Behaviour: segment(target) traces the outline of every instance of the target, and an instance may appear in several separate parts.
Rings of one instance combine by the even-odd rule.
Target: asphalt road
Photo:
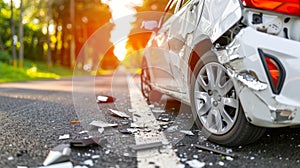
[[[72,148],[70,160],[74,166],[102,167],[190,167],[191,160],[198,160],[198,166],[212,167],[300,167],[300,128],[292,128],[270,129],[255,144],[230,148],[219,146],[206,141],[199,130],[193,125],[190,111],[190,107],[166,96],[149,106],[144,99],[140,97],[138,76],[125,73],[126,72],[118,71],[113,75],[93,77],[79,77],[74,79],[72,88],[72,79],[66,79],[55,81],[41,81],[18,83],[0,84],[0,168],[23,166],[30,167],[40,167],[51,149],[57,145],[83,139],[87,137],[99,137],[100,145],[82,148]],[[163,142],[164,146],[160,149],[155,148],[145,152],[135,151],[130,148],[132,145],[155,142]],[[105,128],[102,134],[96,128],[88,124],[95,120],[99,120],[111,123],[117,123],[118,127]],[[235,158],[225,156],[196,148],[194,144],[200,145],[237,155]],[[95,97],[99,95],[107,95],[115,97],[114,103],[97,103]],[[123,132],[130,127],[130,123],[138,123],[142,121],[147,124],[147,128],[133,128],[134,133]],[[111,115],[109,109],[121,111],[129,115],[129,119],[125,119]],[[190,136],[180,133],[180,130],[187,130],[190,129],[194,135]],[[70,138],[63,140],[59,140],[59,136],[69,134]],[[85,160],[92,160],[93,166],[86,164]],[[71,124],[71,120],[79,120],[80,123]],[[87,133],[79,133],[86,129]]]

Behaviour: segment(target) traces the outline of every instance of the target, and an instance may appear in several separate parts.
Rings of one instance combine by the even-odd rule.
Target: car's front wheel
[[[212,53],[208,52],[197,63],[192,76],[190,93],[191,97],[192,110],[195,117],[195,121],[198,127],[200,127],[209,140],[216,143],[229,146],[234,146],[248,144],[253,142],[259,138],[264,133],[265,129],[250,124],[246,119],[241,105],[232,79],[228,74],[226,69],[222,64],[218,63],[217,57]]]

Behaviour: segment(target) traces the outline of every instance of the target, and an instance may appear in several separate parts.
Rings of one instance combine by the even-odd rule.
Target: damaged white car
[[[169,0],[165,13],[159,22],[157,30],[152,35],[144,52],[143,67],[141,78],[141,88],[145,97],[149,99],[152,90],[156,90],[191,105],[196,124],[206,135],[210,141],[227,146],[234,146],[252,143],[262,135],[267,127],[284,127],[300,124],[300,1],[295,0]]]

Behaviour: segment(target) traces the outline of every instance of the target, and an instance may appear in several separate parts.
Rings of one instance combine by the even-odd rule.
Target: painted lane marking
[[[128,75],[127,78],[128,85],[130,96],[132,109],[136,109],[135,110],[134,114],[138,114],[140,116],[133,115],[133,120],[136,124],[140,126],[147,127],[153,131],[149,132],[140,132],[139,134],[135,134],[135,140],[137,145],[157,142],[161,142],[164,144],[169,144],[167,139],[163,132],[158,132],[159,125],[152,112],[145,100],[140,90],[136,85],[133,77]],[[167,147],[160,151],[156,148],[157,149],[152,149],[137,151],[137,155],[138,167],[140,168],[156,166],[163,167],[176,167],[180,165],[179,159],[176,154],[172,149]],[[156,163],[154,164],[148,164],[150,163]]]

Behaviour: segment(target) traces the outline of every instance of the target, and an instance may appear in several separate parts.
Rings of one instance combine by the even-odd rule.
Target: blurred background
[[[20,81],[32,79],[49,78],[58,78],[72,75],[72,71],[75,67],[88,72],[93,69],[95,64],[99,65],[97,73],[104,73],[115,69],[121,61],[127,68],[139,68],[141,63],[142,51],[151,35],[151,31],[140,33],[141,25],[144,20],[159,20],[159,16],[149,15],[145,14],[142,18],[138,13],[152,11],[162,12],[167,3],[167,0],[0,0],[0,82]],[[101,39],[106,39],[100,42],[96,40],[89,41],[89,45],[85,45],[92,35],[104,26],[106,28],[102,30]],[[96,46],[101,47],[102,43],[107,46],[112,46],[105,52],[99,52]],[[77,57],[83,54],[84,56],[80,58]]]

